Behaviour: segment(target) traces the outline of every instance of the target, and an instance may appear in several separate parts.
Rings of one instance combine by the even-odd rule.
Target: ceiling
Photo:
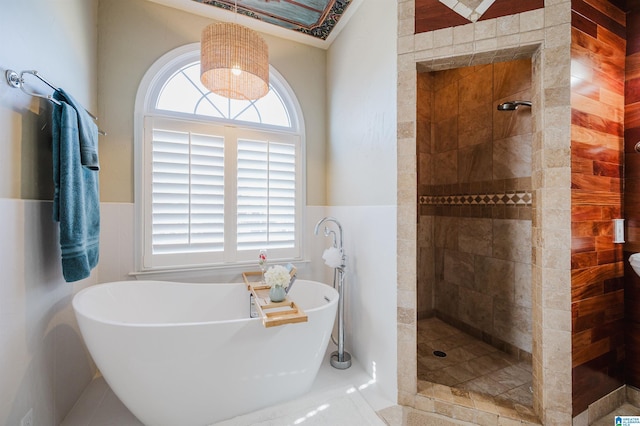
[[[149,0],[161,4],[222,21],[235,21],[240,24],[248,26],[256,30],[322,48],[327,48],[344,27],[359,5],[364,0],[237,0],[237,15],[236,12],[236,0]]]

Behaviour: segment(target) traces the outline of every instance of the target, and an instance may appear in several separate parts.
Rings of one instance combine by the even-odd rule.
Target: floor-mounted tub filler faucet
[[[336,342],[332,334],[332,339],[339,349],[332,353],[330,359],[330,363],[334,368],[341,369],[348,369],[351,365],[351,357],[349,353],[344,350],[344,277],[346,265],[346,258],[343,248],[343,230],[341,224],[334,218],[329,216],[320,220],[316,225],[314,231],[317,236],[321,225],[329,222],[333,223],[338,229],[338,235],[336,239],[336,232],[326,224],[324,230],[324,235],[327,237],[332,236],[332,246],[324,251],[323,258],[328,266],[334,269],[334,277],[333,284],[334,288],[338,285],[339,298],[338,305],[338,341]]]

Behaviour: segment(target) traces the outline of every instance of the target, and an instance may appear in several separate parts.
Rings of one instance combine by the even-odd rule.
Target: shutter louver
[[[224,247],[224,140],[221,136],[199,134],[183,131],[165,130],[154,127],[152,141],[152,254],[190,253],[199,252],[221,252]]]
[[[296,213],[295,209],[296,191],[296,158],[295,145],[291,144],[238,139],[237,224],[237,250],[282,249],[295,247]]]

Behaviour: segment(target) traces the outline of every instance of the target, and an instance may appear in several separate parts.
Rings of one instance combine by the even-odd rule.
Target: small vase
[[[280,286],[275,286],[275,285],[270,288],[269,293],[269,297],[272,302],[279,302],[283,301],[286,297],[286,293],[284,287]]]

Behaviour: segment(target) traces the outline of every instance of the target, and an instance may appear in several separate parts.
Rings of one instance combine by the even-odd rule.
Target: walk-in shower
[[[323,256],[326,265],[334,269],[333,287],[338,286],[339,297],[338,312],[338,336],[337,343],[332,334],[332,339],[339,349],[332,353],[330,358],[330,362],[333,367],[339,369],[348,369],[351,365],[351,357],[349,353],[344,350],[344,277],[346,265],[346,258],[343,248],[343,230],[341,225],[336,218],[328,216],[320,220],[316,225],[314,231],[317,236],[322,223],[331,222],[338,228],[338,234],[336,237],[336,232],[327,226],[324,227],[324,235],[327,237],[332,236],[332,246],[324,251]]]
[[[532,408],[532,350],[533,346],[532,239],[533,202],[532,179],[532,105],[531,60],[524,59],[456,69],[418,73],[416,138],[418,195],[416,311],[417,319],[417,380],[484,394]]]

